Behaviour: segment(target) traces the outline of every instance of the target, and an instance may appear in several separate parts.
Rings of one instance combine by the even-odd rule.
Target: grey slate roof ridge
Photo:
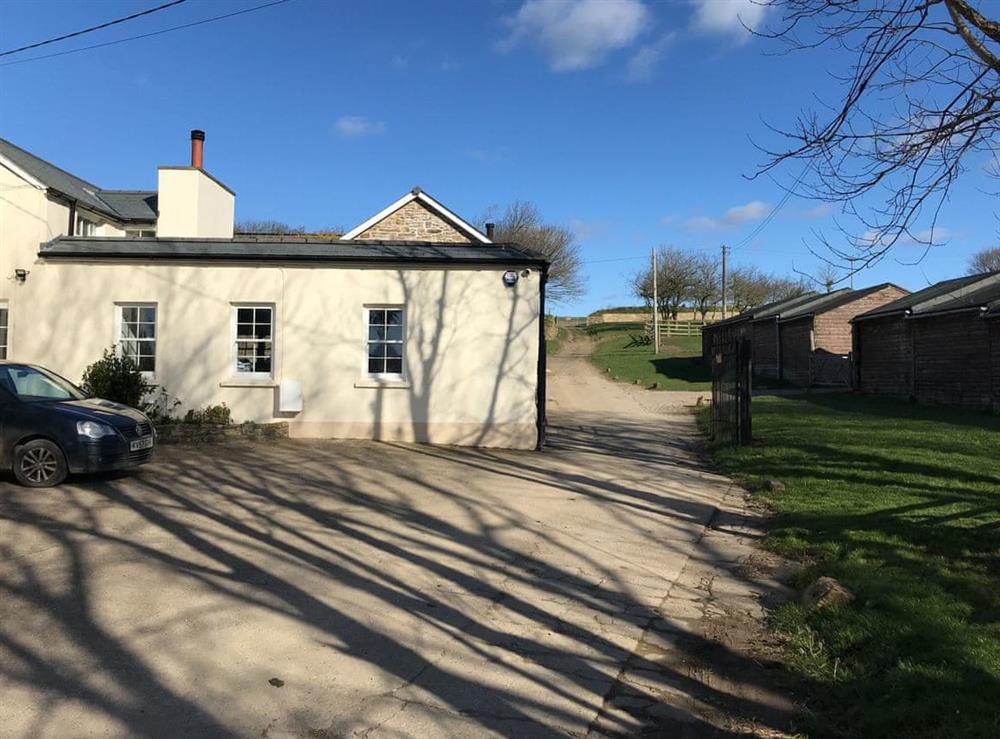
[[[269,241],[234,239],[171,239],[100,237],[58,237],[40,246],[38,256],[46,259],[81,258],[91,259],[164,260],[195,260],[328,262],[505,264],[544,265],[549,261],[514,244],[481,244],[457,245],[453,243],[413,242],[358,242],[338,240]]]
[[[814,291],[801,295],[765,304],[720,321],[716,321],[706,325],[703,329],[712,329],[716,327],[732,325],[743,322],[753,321],[762,318],[773,317],[764,314],[775,309],[781,309],[791,305],[795,305],[799,301],[809,299],[817,295]]]
[[[85,207],[120,220],[140,220],[135,218],[124,217],[114,206],[106,202],[101,196],[101,192],[144,192],[142,191],[119,191],[105,190],[94,184],[5,139],[0,138],[0,154],[5,154],[18,166],[30,175],[41,182],[48,188],[76,201]],[[60,178],[66,178],[66,182],[59,182]],[[60,177],[52,177],[53,172]],[[68,190],[79,190],[74,192]]]
[[[903,290],[900,286],[890,282],[886,282],[859,289],[846,288],[822,295],[824,299],[819,300],[814,303],[796,308],[781,316],[781,321],[795,320],[828,312],[870,295],[885,288],[892,287]]]
[[[852,321],[861,321],[901,314],[914,318],[935,315],[945,312],[981,309],[991,304],[994,293],[1000,299],[1000,271],[963,276],[939,282],[855,317]],[[981,292],[985,293],[981,300],[963,301],[963,297],[973,296]]]
[[[800,310],[824,299],[831,295],[838,294],[849,288],[844,288],[834,293],[819,293],[813,292],[798,296],[776,304],[769,310],[763,310],[753,317],[753,321],[772,319],[776,319],[780,320],[786,315],[785,311],[791,311]]]

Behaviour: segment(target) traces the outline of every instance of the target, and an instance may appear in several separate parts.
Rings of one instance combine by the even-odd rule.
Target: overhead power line
[[[0,67],[13,65],[71,54],[156,36],[217,21],[284,4],[292,0],[273,0],[273,1],[241,10],[167,28],[152,32],[60,52],[0,63]]]
[[[72,38],[116,25],[161,11],[168,8],[187,2],[187,0],[173,0],[158,6],[120,18],[77,31],[3,52],[0,52],[0,57],[7,56]]]

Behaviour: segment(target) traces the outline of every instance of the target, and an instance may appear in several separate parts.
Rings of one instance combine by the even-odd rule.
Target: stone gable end
[[[415,200],[406,204],[359,234],[355,239],[362,240],[389,240],[459,243],[467,244],[474,241],[470,236],[455,227],[425,205]]]

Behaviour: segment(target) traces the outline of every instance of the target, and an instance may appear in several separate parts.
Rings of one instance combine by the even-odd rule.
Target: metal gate
[[[749,338],[718,336],[712,345],[712,377],[711,432],[713,441],[729,445],[749,445],[751,441],[751,350]]]

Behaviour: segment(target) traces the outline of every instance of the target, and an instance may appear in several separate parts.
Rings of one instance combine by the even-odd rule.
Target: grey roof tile
[[[142,191],[105,191],[94,184],[74,175],[0,137],[0,154],[49,188],[66,196],[82,205],[99,213],[121,221],[141,220],[146,221],[156,219],[155,207],[150,207],[147,201],[150,196],[155,196],[156,192]],[[118,209],[119,203],[123,209]]]
[[[950,311],[983,308],[1000,299],[1000,272],[994,272],[960,277],[940,282],[858,316],[853,320],[865,320],[897,314],[905,314],[917,317],[937,314]]]
[[[101,190],[98,193],[102,201],[106,202],[123,220],[138,221],[157,221],[157,207],[158,195],[156,191]]]

